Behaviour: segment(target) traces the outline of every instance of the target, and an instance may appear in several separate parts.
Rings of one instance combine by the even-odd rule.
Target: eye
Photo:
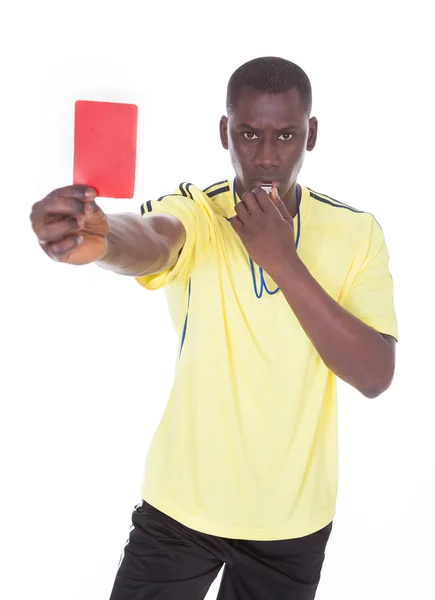
[[[257,135],[252,132],[244,132],[243,135],[245,138],[246,139],[252,140],[257,139]]]
[[[294,135],[289,132],[285,132],[281,134],[280,135],[278,139],[284,141],[289,141],[293,136]]]

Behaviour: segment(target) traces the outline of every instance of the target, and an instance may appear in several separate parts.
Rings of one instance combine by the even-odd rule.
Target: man
[[[337,438],[336,375],[372,399],[388,389],[394,374],[397,328],[388,253],[382,231],[373,216],[296,183],[306,153],[315,147],[318,121],[311,115],[311,86],[307,76],[297,65],[277,57],[258,58],[240,66],[228,81],[227,114],[219,122],[222,145],[229,150],[236,177],[201,190],[186,182],[173,194],[142,204],[142,217],[128,214],[105,215],[95,202],[95,191],[82,186],[60,188],[32,207],[32,226],[45,252],[55,260],[75,264],[93,263],[134,278],[147,289],[167,288],[169,307],[180,338],[177,368],[170,398],[149,450],[142,492],[143,502],[133,510],[133,528],[112,590],[111,600],[202,599],[224,564],[219,600],[307,600],[315,597],[335,509],[337,485]]]

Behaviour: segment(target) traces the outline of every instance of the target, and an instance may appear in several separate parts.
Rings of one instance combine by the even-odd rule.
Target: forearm
[[[134,214],[123,213],[123,214],[107,215],[110,229],[107,239],[108,247],[107,254],[96,264],[102,268],[114,271],[119,274],[130,276],[139,276],[158,272],[164,269],[170,259],[171,250],[166,240],[153,229],[149,220]]]
[[[328,368],[338,376],[368,397],[375,397],[389,387],[394,371],[394,362],[387,340],[378,332],[355,317],[334,301],[312,276],[299,258],[295,265],[282,267],[273,277],[312,343]]]

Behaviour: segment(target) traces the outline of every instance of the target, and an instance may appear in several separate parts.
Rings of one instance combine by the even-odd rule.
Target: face
[[[238,181],[237,190],[239,194],[265,183],[277,183],[279,195],[283,199],[290,193],[294,186],[301,168],[306,150],[311,151],[315,146],[317,134],[317,120],[308,116],[297,90],[293,89],[287,92],[274,94],[261,92],[249,87],[243,87],[231,116],[221,118],[220,127],[221,140],[224,148],[230,150],[230,156]]]

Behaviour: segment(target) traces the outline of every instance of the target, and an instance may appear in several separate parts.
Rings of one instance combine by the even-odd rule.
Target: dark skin
[[[251,258],[273,278],[324,362],[332,372],[370,398],[377,397],[390,386],[394,374],[396,340],[373,329],[348,312],[332,299],[311,275],[296,252],[293,219],[297,213],[296,200],[296,182],[306,151],[314,148],[317,136],[317,120],[309,116],[298,92],[294,89],[286,93],[268,94],[244,87],[230,116],[221,118],[220,127],[221,140],[225,149],[229,149],[232,163],[237,177],[237,193],[241,200],[235,207],[236,215],[231,221],[234,230],[240,238]],[[262,182],[274,183],[271,197],[259,187]]]
[[[74,265],[82,265],[94,262],[103,268],[128,276],[137,276],[160,272],[175,264],[180,251],[185,242],[186,234],[183,226],[179,220],[169,215],[158,215],[143,219],[140,215],[125,213],[106,215],[95,201],[96,190],[87,186],[75,184],[54,190],[44,198],[33,205],[30,217],[33,229],[44,252],[53,260]]]
[[[281,198],[292,216],[296,216],[296,181],[304,159],[305,152],[313,150],[317,139],[318,122],[314,116],[310,118],[297,90],[294,89],[282,94],[266,94],[245,86],[239,96],[235,110],[229,117],[223,116],[220,122],[220,134],[223,147],[230,151],[230,156],[237,179],[237,192],[240,199],[245,191],[250,192],[262,182],[279,182],[278,189]]]
[[[237,177],[237,193],[243,200],[236,205],[236,217],[232,219],[232,225],[252,259],[273,278],[321,357],[330,370],[368,397],[378,396],[389,387],[394,373],[395,361],[395,340],[374,330],[346,311],[323,290],[299,258],[295,246],[293,219],[296,214],[296,182],[306,151],[314,148],[317,135],[317,120],[309,116],[296,90],[280,94],[265,94],[245,87],[237,101],[235,111],[228,117],[222,117],[220,127],[223,146],[229,150]],[[132,214],[105,215],[95,201],[96,191],[83,185],[75,185],[57,189],[33,205],[31,215],[32,227],[44,252],[53,260],[78,265],[96,262],[102,267],[124,275],[135,276],[159,272],[174,265],[186,239],[186,233],[181,222],[173,216],[158,215],[145,218]],[[271,197],[258,187],[261,182],[275,183]]]

